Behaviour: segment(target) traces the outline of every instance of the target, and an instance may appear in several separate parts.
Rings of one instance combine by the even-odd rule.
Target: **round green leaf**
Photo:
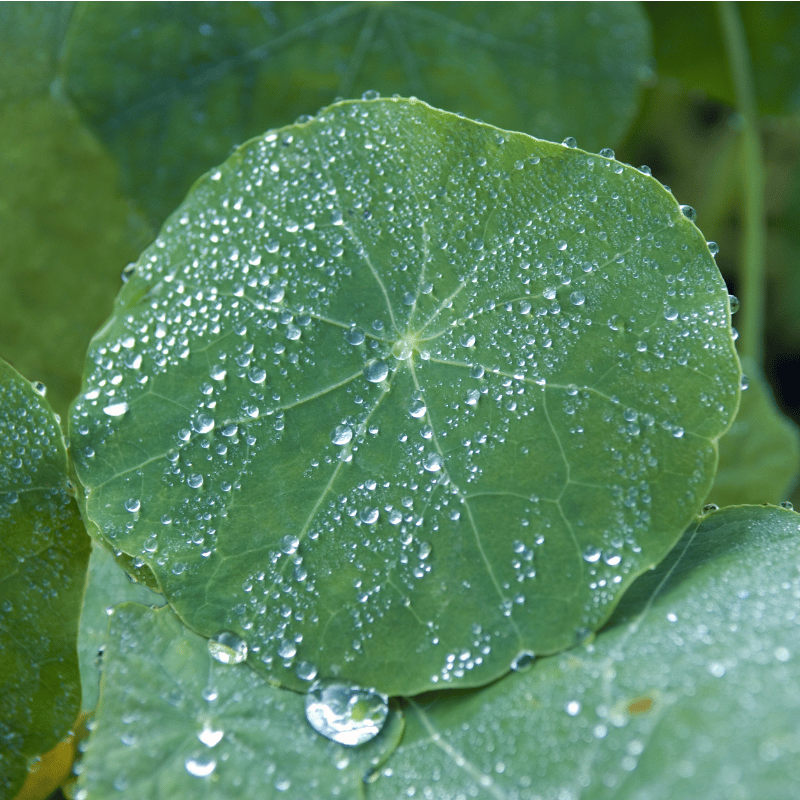
[[[641,86],[650,73],[650,30],[639,3],[373,3],[290,2],[270,3],[205,3],[83,4],[74,14],[63,51],[62,72],[68,93],[119,161],[129,189],[158,224],[177,206],[196,177],[229,155],[231,148],[268,128],[287,124],[341,97],[359,96],[366,91],[407,95],[499,125],[558,140],[574,135],[587,149],[614,146],[636,113]]]
[[[79,713],[80,693],[76,639],[84,575],[89,555],[89,540],[84,531],[75,502],[68,491],[66,450],[57,417],[34,386],[0,359],[0,560],[0,674],[3,680],[0,695],[0,797],[13,797],[24,781],[30,760],[50,750],[68,731]]]
[[[707,800],[793,797],[800,780],[800,616],[797,611],[800,516],[790,510],[749,506],[722,510],[691,526],[683,540],[655,572],[641,577],[622,601],[610,625],[589,646],[535,663],[528,672],[508,676],[490,687],[469,693],[443,693],[437,698],[408,704],[404,740],[366,794],[370,800],[436,796],[437,800],[516,798],[520,800],[576,798],[583,800],[667,800],[695,797]]]
[[[412,100],[341,102],[307,122],[252,140],[201,181],[139,261],[109,320],[92,344],[82,393],[73,409],[71,434],[88,516],[111,545],[148,565],[179,616],[203,635],[230,628],[249,640],[254,666],[299,689],[298,662],[314,662],[321,677],[340,677],[393,694],[415,694],[438,684],[479,685],[502,675],[520,652],[555,653],[606,620],[626,585],[665,556],[706,496],[716,467],[716,442],[737,410],[740,372],[731,334],[727,291],[701,234],[658,181],[616,161],[477,123]]]
[[[288,800],[330,797],[352,800],[363,797],[364,778],[381,765],[402,738],[403,714],[393,710],[381,732],[370,742],[356,748],[341,746],[315,733],[305,720],[303,696],[269,685],[244,664],[224,665],[210,657],[206,640],[189,631],[167,607],[156,611],[133,603],[124,603],[112,614],[104,660],[100,704],[82,765],[78,797],[97,800],[122,794],[154,800],[188,797],[230,800],[279,797]]]

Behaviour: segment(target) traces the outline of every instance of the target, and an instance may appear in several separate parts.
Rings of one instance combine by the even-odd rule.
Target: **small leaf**
[[[168,608],[153,610],[130,602],[120,605],[111,618],[96,725],[90,737],[78,785],[87,800],[99,800],[120,794],[152,800],[186,797],[229,800],[278,797],[294,800],[327,797],[360,798],[365,776],[383,763],[402,737],[403,716],[394,710],[381,733],[369,743],[354,749],[338,745],[315,733],[305,720],[303,696],[271,686],[244,664],[224,666],[210,656],[206,640],[189,631]]]
[[[741,403],[735,422],[719,442],[719,465],[714,484],[707,500],[720,506],[750,503],[778,503],[788,498],[800,474],[800,433],[795,425],[778,410],[768,384],[755,363],[743,360],[742,364],[749,386],[742,394]]]
[[[670,800],[693,797],[711,800],[793,797],[800,780],[800,630],[797,610],[800,515],[782,508],[748,507],[727,508],[690,527],[682,541],[656,571],[641,577],[622,601],[610,625],[588,646],[536,662],[526,673],[510,675],[488,688],[468,693],[446,693],[407,705],[405,738],[375,782],[368,786],[367,800],[434,796],[439,800],[517,798],[579,798],[583,800]]]
[[[100,677],[109,624],[109,617],[115,606],[125,602],[135,602],[152,605],[163,605],[165,601],[162,596],[131,580],[115,561],[113,555],[96,545],[91,548],[78,635],[78,651],[80,662],[82,697],[82,712],[87,713],[93,711],[97,704]]]
[[[341,678],[391,694],[415,694],[440,684],[479,685],[504,674],[521,651],[549,654],[573,645],[580,630],[599,628],[628,584],[666,554],[705,499],[716,464],[716,442],[736,413],[740,376],[731,333],[727,291],[700,232],[656,180],[610,159],[480,124],[411,100],[338,103],[314,120],[254,139],[201,181],[141,259],[91,349],[82,395],[74,407],[71,426],[79,477],[87,489],[86,513],[109,545],[145,562],[180,617],[206,636],[231,629],[259,651],[250,661],[288,687],[304,688],[297,662],[314,662],[320,678]]]
[[[90,547],[75,504],[68,490],[66,448],[56,416],[31,383],[4,362],[0,360],[0,542],[0,674],[4,683],[0,695],[0,797],[13,797],[26,777],[29,761],[50,749],[64,737],[79,714],[80,694],[76,640],[79,608]]]
[[[74,13],[61,67],[68,92],[121,165],[129,189],[158,225],[177,206],[196,177],[226,157],[233,147],[268,128],[288,124],[341,97],[361,96],[364,91],[408,95],[499,125],[559,141],[573,135],[588,150],[616,144],[635,114],[641,87],[650,70],[650,31],[639,3],[297,3],[210,3],[84,4]]]

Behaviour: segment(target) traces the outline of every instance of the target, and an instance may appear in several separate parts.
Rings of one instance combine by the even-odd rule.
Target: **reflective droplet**
[[[427,408],[425,404],[422,400],[415,400],[409,410],[410,415],[415,418],[422,418],[427,413]]]
[[[208,647],[210,655],[222,664],[237,664],[242,662],[247,658],[248,648],[247,642],[234,632],[223,630],[211,637],[208,642]]]
[[[214,419],[209,414],[201,414],[193,421],[192,426],[197,433],[206,433],[212,430],[215,425]]]
[[[575,700],[571,700],[565,705],[565,709],[568,715],[572,716],[576,716],[580,712],[581,708],[581,703]]]
[[[126,500],[124,504],[125,509],[129,512],[134,513],[139,512],[141,505],[139,499],[131,498]]]
[[[514,671],[522,671],[531,667],[535,660],[535,652],[528,650],[523,650],[515,657],[511,663],[511,669]]]
[[[127,402],[119,402],[110,404],[103,409],[103,412],[110,417],[118,417],[123,415],[127,412],[129,407]]]
[[[346,425],[338,425],[331,433],[331,440],[333,444],[341,446],[349,443],[352,439],[353,433],[350,427]]]
[[[779,504],[781,508],[792,511],[794,508],[793,503],[789,501],[783,501]]]
[[[664,316],[667,321],[673,321],[677,319],[679,315],[677,310],[672,307],[667,307],[664,312]]]
[[[599,156],[609,159],[615,159],[615,153],[613,149],[609,148],[604,148],[599,151]]]
[[[295,667],[295,673],[300,680],[313,681],[317,674],[317,669],[315,665],[306,661],[298,661]]]
[[[387,378],[389,370],[387,364],[384,362],[379,360],[367,364],[364,369],[364,375],[368,381],[375,383],[380,383]]]
[[[380,731],[388,717],[388,697],[374,690],[332,679],[323,679],[315,682],[310,688],[306,698],[306,717],[312,728],[322,735],[342,745],[353,746],[362,744],[374,738]]]
[[[735,314],[739,310],[740,306],[740,300],[733,294],[729,295],[729,299],[731,314]]]
[[[295,642],[288,640],[282,640],[278,649],[278,653],[281,657],[286,659],[293,658],[297,652],[297,648]]]
[[[32,381],[31,383],[32,387],[36,393],[42,397],[45,397],[46,393],[46,388],[45,384],[39,381]]]
[[[719,510],[719,505],[712,503],[710,503],[703,506],[702,511],[703,514],[708,514]]]
[[[690,206],[686,205],[680,205],[679,208],[684,217],[691,221],[696,222],[697,214],[694,208]]]
[[[437,453],[429,453],[425,458],[423,465],[425,469],[430,472],[437,472],[442,469],[443,463],[441,456]]]
[[[282,537],[280,544],[280,548],[282,552],[288,555],[294,554],[297,550],[299,546],[299,539],[295,536],[290,534]]]
[[[584,292],[576,291],[571,293],[570,300],[575,306],[579,306],[583,305],[585,301],[585,297]]]
[[[749,379],[746,375],[742,375],[740,379],[740,387],[742,391],[747,390],[749,387]]]
[[[197,733],[197,738],[207,747],[211,748],[216,746],[220,742],[224,735],[224,731],[220,729],[215,729],[206,721],[201,731]]]
[[[596,563],[600,558],[601,554],[601,550],[595,546],[591,545],[588,545],[583,552],[583,556],[584,560],[590,563]]]
[[[379,517],[379,509],[375,508],[371,508],[367,507],[361,511],[359,517],[362,523],[367,524],[373,524],[377,522]]]
[[[465,399],[465,404],[472,406],[476,406],[480,398],[480,391],[476,389],[472,389],[467,391]]]
[[[577,148],[577,142],[575,138],[570,136],[565,138],[562,143],[565,147],[572,148]]]
[[[713,241],[707,242],[707,246],[712,256],[716,256],[719,252],[719,247],[717,243]]]
[[[348,343],[355,346],[362,344],[365,340],[365,335],[363,331],[356,327],[352,327],[346,332],[345,337]]]
[[[217,762],[216,758],[209,752],[205,751],[200,751],[184,759],[185,767],[187,772],[196,777],[206,777],[212,774],[216,768]]]
[[[187,479],[187,483],[190,488],[200,488],[203,484],[203,476],[198,473],[191,473]]]

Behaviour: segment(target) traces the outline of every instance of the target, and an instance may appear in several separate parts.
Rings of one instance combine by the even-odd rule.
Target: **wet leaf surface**
[[[64,736],[77,717],[80,705],[80,688],[76,642],[79,608],[90,547],[75,504],[67,489],[67,460],[63,437],[56,416],[32,384],[4,362],[0,361],[0,572],[0,673],[4,685],[0,694],[0,797],[13,797],[25,779],[30,760],[48,751]]]
[[[69,94],[122,166],[128,189],[149,212],[153,223],[160,224],[182,199],[196,177],[227,157],[231,148],[269,128],[289,124],[340,97],[357,97],[366,91],[414,97],[500,126],[558,140],[571,135],[590,151],[614,145],[635,114],[641,87],[650,74],[650,30],[638,3],[316,3],[272,3],[210,3],[84,4],[77,9],[67,34],[60,72]]]
[[[738,405],[739,367],[732,341],[727,291],[700,232],[658,181],[614,160],[479,124],[411,100],[381,100],[334,105],[315,120],[254,139],[201,181],[141,259],[117,301],[114,314],[92,343],[82,394],[73,409],[71,433],[78,475],[87,488],[86,513],[109,544],[150,567],[178,615],[204,636],[231,629],[249,642],[252,664],[290,687],[305,688],[301,664],[313,662],[318,677],[339,677],[392,694],[413,694],[441,685],[482,685],[505,673],[520,652],[555,653],[605,622],[625,587],[668,552],[707,495],[716,465],[716,441],[730,423]]]
[[[168,608],[153,610],[130,602],[120,605],[111,618],[96,725],[90,737],[79,782],[87,800],[124,795],[160,800],[179,797],[230,798],[277,797],[303,799],[322,797],[360,798],[365,776],[379,766],[399,742],[403,729],[402,714],[393,710],[382,732],[368,744],[355,748],[342,746],[317,735],[305,721],[304,696],[271,686],[244,664],[222,664],[210,657],[206,640],[189,631]]]
[[[692,797],[720,800],[792,796],[800,780],[800,733],[796,722],[800,711],[800,617],[797,602],[800,586],[797,564],[800,515],[780,508],[744,506],[713,513],[691,527],[674,551],[654,572],[641,577],[620,604],[609,626],[588,646],[536,662],[527,672],[509,676],[482,690],[431,696],[406,708],[407,727],[403,742],[367,793],[369,800],[435,796],[438,800],[472,797],[482,800],[554,800],[567,797],[576,800],[669,800]]]

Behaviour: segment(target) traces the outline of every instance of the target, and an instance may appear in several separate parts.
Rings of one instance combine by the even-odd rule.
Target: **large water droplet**
[[[346,332],[345,337],[348,343],[355,346],[362,344],[365,340],[365,335],[363,331],[357,327],[352,327]]]
[[[331,433],[331,441],[336,445],[344,445],[349,443],[352,439],[353,433],[350,427],[346,425],[338,425]]]
[[[193,421],[192,426],[197,433],[206,433],[212,430],[215,425],[214,419],[209,414],[201,414]]]
[[[740,306],[740,300],[733,294],[729,295],[729,299],[731,314],[735,314],[739,310]]]
[[[693,222],[697,220],[697,214],[694,208],[690,206],[686,205],[680,205],[680,210],[684,217]]]
[[[523,650],[515,657],[511,663],[511,669],[515,671],[522,671],[531,667],[534,662],[536,657],[534,652],[529,650]]]
[[[127,412],[129,407],[127,402],[122,401],[122,402],[111,403],[103,409],[103,412],[110,417],[118,417],[123,415]]]
[[[247,658],[248,648],[247,643],[236,633],[229,631],[220,631],[209,639],[208,644],[209,653],[218,661],[224,664],[235,664],[243,662]]]
[[[217,764],[217,760],[208,752],[201,751],[189,756],[185,760],[185,767],[188,773],[196,777],[207,777],[213,773]]]
[[[433,472],[437,472],[442,469],[443,463],[441,456],[437,453],[429,453],[426,457],[423,464],[426,471]]]
[[[374,689],[366,688],[332,679],[323,679],[315,682],[310,688],[306,698],[306,717],[310,725],[320,734],[340,744],[354,746],[362,744],[372,739],[379,733],[385,722],[388,715],[388,698]]]
[[[375,383],[379,383],[386,379],[389,371],[387,364],[384,362],[379,360],[367,364],[364,369],[364,375],[368,381]]]

